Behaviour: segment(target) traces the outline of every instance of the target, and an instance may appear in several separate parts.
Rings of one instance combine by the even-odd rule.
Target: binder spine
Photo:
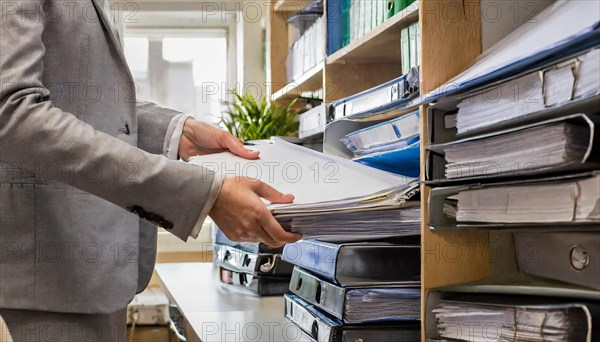
[[[332,282],[335,282],[335,276],[337,261],[340,245],[312,240],[302,240],[296,243],[285,245],[282,257],[283,260],[315,273]]]
[[[217,265],[233,271],[247,273],[255,275],[287,275],[291,274],[292,269],[291,265],[281,260],[281,256],[277,254],[255,253],[250,253],[233,247],[215,244],[214,247],[214,261]]]
[[[335,285],[322,280],[297,267],[295,267],[291,277],[289,290],[314,305],[315,305],[339,319],[343,321],[344,317],[345,297],[346,292],[344,288]]]
[[[284,296],[285,308],[285,316],[314,340],[320,342],[331,342],[336,341],[335,335],[338,329],[335,328],[340,324],[333,321],[317,311],[308,303],[296,296],[287,294]]]
[[[255,294],[259,296],[264,296],[281,295],[287,292],[288,283],[288,279],[281,277],[260,277],[245,273],[231,271],[221,267],[220,270],[220,278],[222,283],[232,286],[237,289]]]

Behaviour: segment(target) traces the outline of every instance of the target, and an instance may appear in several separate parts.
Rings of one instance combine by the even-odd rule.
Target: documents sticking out
[[[290,283],[290,291],[319,308],[348,324],[365,323],[370,322],[420,320],[420,286],[412,284],[393,284],[369,285],[346,287],[330,283],[295,266]]]
[[[425,96],[424,102],[430,102],[445,96],[457,94],[493,82],[526,72],[554,60],[558,60],[571,54],[586,50],[597,44],[600,37],[600,19],[598,5],[593,1],[573,1],[561,0],[555,2],[546,9],[526,22],[487,51],[473,66]]]
[[[282,259],[311,272],[332,283],[345,286],[352,286],[402,282],[406,284],[420,284],[420,246],[416,244],[407,244],[403,245],[381,242],[335,244],[313,240],[302,240],[296,243],[286,245],[283,252]]]
[[[584,304],[575,303],[571,304],[503,304],[509,302],[505,298],[502,304],[495,303],[443,300],[433,311],[439,337],[452,340],[471,341],[538,341],[543,342],[558,341],[591,341],[591,323],[592,315],[589,308]]]
[[[293,194],[296,200],[291,204],[268,204],[269,209],[285,229],[294,232],[301,228],[294,221],[306,216],[321,217],[331,226],[335,223],[331,215],[336,214],[345,215],[351,212],[400,209],[406,206],[406,201],[418,191],[418,182],[416,178],[404,177],[378,170],[341,158],[324,154],[288,143],[280,139],[275,139],[273,143],[259,144],[251,147],[261,152],[259,160],[249,160],[238,157],[228,152],[207,156],[194,157],[190,162],[225,175],[241,175],[259,179],[271,185],[280,191]],[[381,233],[376,226],[368,225],[343,229],[347,221],[342,221],[335,233],[359,239],[369,239],[406,234],[406,228],[401,226]],[[309,228],[302,231],[305,238],[331,237],[332,232]],[[308,226],[317,226],[314,220]],[[304,221],[300,220],[300,226]]]
[[[552,181],[499,186],[484,186],[480,188],[462,191],[458,195],[458,206],[455,219],[459,222],[535,223],[543,223],[600,222],[600,175],[585,177]]]
[[[355,156],[354,160],[360,163],[376,168],[390,172],[413,177],[418,177],[420,170],[420,149],[419,126],[419,112],[416,111],[412,113],[377,125],[353,132],[340,139]]]
[[[373,325],[356,325],[344,324],[340,320],[321,311],[297,296],[285,294],[284,298],[285,304],[285,316],[314,341],[323,342],[362,341],[393,342],[403,341],[404,342],[415,342],[420,341],[420,325],[409,321],[402,325],[395,324],[391,325],[384,323]]]
[[[596,47],[591,50],[518,78],[504,82],[463,98],[457,105],[459,109],[456,118],[457,133],[462,134],[541,111],[576,100],[600,94],[600,48]]]
[[[592,153],[598,133],[595,129],[595,123],[598,119],[597,115],[588,116],[581,113],[506,130],[464,139],[441,145],[433,145],[428,148],[435,153],[444,154],[445,162],[445,174],[447,179],[464,179],[498,177],[515,176],[527,176],[555,171],[578,170],[587,170],[599,165],[600,159]]]

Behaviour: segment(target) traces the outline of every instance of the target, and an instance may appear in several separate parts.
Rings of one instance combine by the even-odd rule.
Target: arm
[[[48,99],[50,93],[43,83],[43,59],[45,48],[41,38],[44,28],[43,2],[20,1],[11,3],[10,14],[3,2],[0,25],[0,160],[37,173],[52,166],[54,172],[58,171],[58,180],[107,200],[167,228],[184,241],[201,215],[206,215],[210,208],[202,209],[201,205],[214,191],[215,174],[192,165],[169,161],[165,157],[147,153],[120,140],[95,129],[72,114],[55,107]],[[86,176],[86,167],[93,164],[103,171],[94,180]],[[33,9],[39,11],[41,20],[37,20],[30,15]]]

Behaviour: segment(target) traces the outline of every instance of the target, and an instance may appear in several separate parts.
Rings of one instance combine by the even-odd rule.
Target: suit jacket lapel
[[[110,37],[112,43],[126,68],[130,78],[133,79],[128,67],[128,66],[121,43],[120,38],[116,35],[118,34],[112,20],[108,16],[104,9],[104,1],[108,0],[91,0],[94,5],[97,13],[102,23],[106,29],[107,33]]]

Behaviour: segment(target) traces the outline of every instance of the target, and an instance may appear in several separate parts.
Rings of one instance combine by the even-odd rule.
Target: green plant
[[[222,122],[227,129],[234,135],[243,140],[253,140],[268,139],[274,136],[291,136],[296,134],[298,130],[298,123],[296,119],[297,111],[293,109],[296,99],[285,107],[275,103],[267,103],[266,97],[263,97],[259,104],[252,94],[241,95],[234,90],[235,102],[226,102],[228,108],[225,112]]]

